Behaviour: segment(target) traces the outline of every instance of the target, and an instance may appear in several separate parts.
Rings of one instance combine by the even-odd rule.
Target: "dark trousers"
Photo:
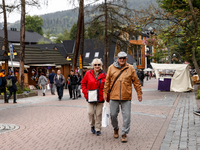
[[[2,93],[3,91],[4,95],[4,103],[8,102],[7,97],[6,88],[0,88],[0,93]]]
[[[72,87],[68,85],[68,87],[70,98],[72,98]]]
[[[16,90],[15,92],[10,92],[9,96],[8,96],[7,100],[9,100],[12,95],[12,93],[14,93],[14,98],[13,102],[16,102]]]
[[[58,97],[61,101],[61,99],[63,96],[63,86],[59,86],[61,87],[57,87],[57,91]]]
[[[72,85],[72,93],[75,99],[78,95],[78,85]]]
[[[141,86],[143,86],[143,79],[139,79]]]

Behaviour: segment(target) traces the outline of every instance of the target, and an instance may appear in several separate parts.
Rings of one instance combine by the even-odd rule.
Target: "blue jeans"
[[[58,97],[61,101],[61,99],[63,96],[63,86],[59,86],[61,87],[57,87],[57,91]]]

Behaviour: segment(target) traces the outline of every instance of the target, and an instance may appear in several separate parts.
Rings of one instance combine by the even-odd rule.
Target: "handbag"
[[[100,78],[100,83],[98,89],[92,90],[88,90],[88,102],[91,103],[99,102],[99,91],[101,83],[101,79]]]
[[[110,94],[114,85],[116,81],[120,76],[123,72],[124,71],[127,69],[128,69],[128,67],[126,68],[125,69],[120,71],[120,72],[114,81],[110,89],[108,90],[107,97],[106,101],[109,102],[110,100]]]
[[[50,84],[47,84],[47,90],[50,90]]]
[[[106,104],[105,102],[104,105],[102,109],[102,127],[107,127],[109,124],[109,108]]]

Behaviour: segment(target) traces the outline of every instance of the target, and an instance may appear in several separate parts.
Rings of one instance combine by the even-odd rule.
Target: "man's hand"
[[[107,100],[107,96],[104,96],[104,100],[108,102],[109,104],[109,100]]]
[[[141,102],[142,100],[142,96],[138,96],[138,101]]]

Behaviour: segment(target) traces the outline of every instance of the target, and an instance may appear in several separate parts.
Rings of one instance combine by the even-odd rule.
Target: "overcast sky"
[[[70,9],[74,7],[75,6],[71,4],[70,5],[69,0],[48,0],[48,5],[41,5],[41,8],[31,7],[32,8],[28,7],[26,9],[27,14],[32,15],[30,16],[35,15],[40,15],[48,13],[52,13],[53,12],[66,10]],[[19,11],[15,11],[9,14],[7,14],[7,22],[13,23],[14,22],[18,20],[20,20],[20,13]],[[1,15],[0,20],[0,22],[3,22],[3,15]],[[6,4],[7,4],[8,0],[5,0]],[[9,0],[10,2],[15,0]]]

